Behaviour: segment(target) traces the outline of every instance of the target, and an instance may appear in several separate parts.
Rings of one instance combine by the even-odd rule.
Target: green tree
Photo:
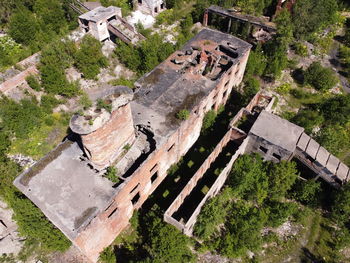
[[[99,257],[99,262],[104,263],[115,263],[117,262],[115,253],[114,252],[113,246],[108,246],[110,247],[106,247],[101,253]]]
[[[337,155],[343,151],[348,149],[350,145],[350,135],[349,128],[339,125],[330,125],[325,127],[320,129],[320,130],[317,134],[317,141],[331,153],[335,155]]]
[[[231,186],[235,194],[240,198],[254,201],[258,204],[262,204],[265,199],[268,195],[268,184],[269,184],[265,165],[261,156],[257,154],[251,155],[243,155],[239,157],[236,161],[228,180],[229,185]]]
[[[42,25],[40,25],[44,32],[48,32],[48,31],[52,32],[59,33],[62,27],[66,26],[65,14],[62,5],[62,1],[58,0],[49,0],[51,1],[43,0],[36,0],[33,8],[36,15],[41,18],[40,24]]]
[[[269,179],[269,199],[278,201],[282,200],[295,182],[299,174],[296,167],[296,163],[287,161],[282,161],[276,164],[271,162],[268,169]]]
[[[294,35],[298,38],[308,38],[311,34],[328,25],[334,23],[336,14],[338,7],[336,0],[298,0],[293,8],[293,15],[292,20],[294,28]]]
[[[292,118],[292,122],[304,128],[306,133],[310,134],[312,133],[314,128],[319,126],[324,123],[324,118],[321,113],[315,110],[310,109],[306,108],[308,109],[304,109],[300,110],[296,116]]]
[[[164,223],[162,218],[161,213],[158,207],[154,207],[147,214],[145,220],[146,220],[147,238],[144,247],[150,255],[151,262],[160,263],[166,262],[171,263],[178,263],[182,262],[186,263],[190,262],[194,262],[194,256],[189,248],[190,240],[187,236],[184,235],[173,226],[169,224]]]
[[[337,222],[339,224],[342,226],[346,224],[348,224],[350,217],[350,185],[348,183],[336,192],[332,207],[332,216]]]
[[[101,68],[105,68],[108,64],[108,60],[103,54],[101,50],[102,46],[100,41],[89,35],[85,35],[81,43],[80,48],[76,54],[76,65],[78,69],[82,72],[85,78],[92,79],[96,78],[99,73]]]
[[[323,67],[319,62],[313,62],[305,72],[305,81],[311,85],[316,89],[322,91],[326,91],[332,88],[338,83],[338,79],[335,75],[335,73],[331,70],[333,69]]]
[[[225,220],[231,208],[231,204],[230,203],[232,195],[232,189],[226,187],[220,194],[207,201],[207,202],[203,207],[198,218],[194,228],[194,235],[200,238],[205,240],[212,236],[214,232],[218,229],[217,226],[225,222]]]
[[[346,125],[350,120],[350,94],[345,94],[347,95],[338,95],[330,98],[324,101],[320,106],[320,110],[325,119],[327,123],[333,124]]]
[[[258,45],[256,49],[251,51],[249,56],[247,65],[246,70],[246,75],[253,75],[262,76],[266,67],[266,64],[267,60],[261,47],[261,45]]]
[[[75,46],[73,42],[65,40],[67,41],[57,41],[48,46],[42,51],[40,61],[39,68],[41,80],[42,85],[46,92],[53,94],[57,94],[69,97],[75,96],[78,92],[78,85],[75,83],[71,83],[66,79],[65,69],[69,67],[73,64],[74,59],[73,58],[75,51]]]
[[[33,14],[33,13],[26,9],[26,8],[23,8],[19,9],[11,16],[9,24],[9,33],[12,38],[17,42],[23,44],[28,45],[35,41],[37,30],[38,32],[38,26],[36,18]]]
[[[259,80],[251,76],[248,76],[245,81],[244,92],[244,97],[247,104],[259,91],[260,89],[260,84]]]
[[[211,127],[212,127],[215,122],[217,115],[217,113],[213,110],[209,110],[205,115],[203,119],[202,130],[202,132],[204,132],[210,128]]]

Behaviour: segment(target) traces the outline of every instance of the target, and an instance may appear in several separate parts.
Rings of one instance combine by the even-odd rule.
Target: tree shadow
[[[304,263],[327,263],[324,260],[316,256],[312,253],[311,253],[309,249],[305,247],[303,247],[302,250],[301,262]]]

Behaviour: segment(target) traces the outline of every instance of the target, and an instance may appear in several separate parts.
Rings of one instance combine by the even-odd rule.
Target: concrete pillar
[[[208,12],[209,14],[208,10],[205,10],[205,12],[203,18],[203,26],[205,26],[205,28],[208,24]]]
[[[229,18],[228,28],[227,29],[227,33],[230,33],[231,28],[232,20],[233,19]]]

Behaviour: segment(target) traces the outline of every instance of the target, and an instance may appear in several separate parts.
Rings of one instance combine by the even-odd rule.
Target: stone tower
[[[73,132],[80,135],[84,150],[86,155],[95,169],[102,169],[112,164],[122,153],[126,146],[131,145],[135,139],[135,133],[131,111],[130,102],[133,98],[133,92],[129,88],[121,86],[107,88],[91,97],[96,100],[93,106],[86,110],[81,114],[75,114],[70,121],[70,127]]]

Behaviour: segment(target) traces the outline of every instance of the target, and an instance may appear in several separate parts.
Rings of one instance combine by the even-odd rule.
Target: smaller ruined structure
[[[349,168],[333,155],[328,152],[325,148],[321,146],[314,140],[304,132],[304,128],[300,127],[266,111],[263,111],[259,116],[249,132],[250,141],[247,147],[247,152],[257,152],[263,155],[265,160],[269,160],[277,162],[281,160],[290,160],[295,157],[308,167],[319,177],[320,177],[333,186],[338,187],[346,183],[350,180]]]
[[[206,9],[203,19],[203,25],[206,26],[210,23],[210,15],[217,15],[227,19],[227,32],[231,32],[232,21],[236,21],[244,24],[248,24],[249,28],[248,30],[250,35],[258,41],[267,41],[271,39],[277,30],[276,23],[270,22],[268,18],[264,17],[256,17],[251,15],[243,14],[239,12],[234,10],[230,10],[217,6],[213,5]]]
[[[91,33],[97,40],[103,41],[107,39],[116,38],[120,39],[124,42],[134,44],[141,40],[145,39],[141,34],[137,33],[134,27],[127,22],[122,16],[121,8],[113,6],[106,7],[100,6],[83,14],[79,16],[79,25],[87,32]]]
[[[166,9],[165,2],[164,0],[135,0],[133,1],[135,8],[146,14],[148,14],[154,16],[158,15],[158,14]]]

